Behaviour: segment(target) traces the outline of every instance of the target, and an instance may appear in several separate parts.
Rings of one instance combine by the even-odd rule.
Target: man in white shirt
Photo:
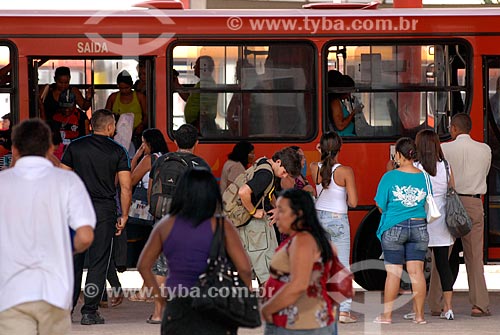
[[[461,238],[462,242],[469,286],[469,300],[472,305],[471,316],[490,316],[488,291],[485,282],[483,262],[484,234],[484,211],[481,196],[487,192],[487,176],[490,168],[492,155],[490,147],[486,144],[472,140],[469,134],[472,127],[471,118],[466,114],[461,113],[453,116],[450,127],[450,133],[454,141],[442,144],[442,149],[446,158],[452,167],[455,183],[455,188],[466,210],[472,221],[472,231]]]
[[[12,135],[12,150],[15,161],[15,166],[0,173],[0,183],[2,191],[0,195],[0,277],[0,334],[45,335],[68,334],[71,326],[70,311],[72,304],[73,283],[74,279],[73,268],[72,245],[75,252],[81,252],[88,248],[93,240],[93,231],[96,219],[90,198],[83,183],[75,173],[56,168],[46,157],[52,153],[51,134],[50,129],[41,119],[31,119],[23,122],[14,128]],[[75,233],[71,242],[70,227]]]

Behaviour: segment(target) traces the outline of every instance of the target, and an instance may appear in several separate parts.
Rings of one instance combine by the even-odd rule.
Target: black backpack
[[[168,214],[178,181],[184,172],[192,165],[192,160],[197,157],[192,154],[181,154],[176,152],[172,152],[164,155],[157,159],[155,166],[154,175],[150,176],[153,181],[151,188],[149,211],[157,220]]]

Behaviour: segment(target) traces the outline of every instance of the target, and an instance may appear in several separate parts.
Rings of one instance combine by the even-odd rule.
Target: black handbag
[[[197,297],[192,299],[192,307],[205,315],[229,326],[240,327],[255,328],[261,326],[261,322],[259,308],[256,293],[249,289],[239,277],[236,269],[226,252],[225,244],[224,221],[223,216],[217,216],[217,226],[212,240],[207,269],[204,273],[200,275],[196,286],[199,290]]]
[[[450,234],[456,238],[459,238],[464,236],[470,232],[472,228],[472,222],[465,209],[458,195],[453,187],[448,186],[446,197],[446,223]],[[449,167],[448,163],[445,159],[444,161],[447,177],[447,185],[449,181]]]

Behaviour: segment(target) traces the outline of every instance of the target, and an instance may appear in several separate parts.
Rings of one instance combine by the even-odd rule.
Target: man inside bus
[[[212,76],[215,66],[213,58],[207,55],[201,55],[196,61],[194,67],[194,73],[196,77],[200,78],[199,82],[193,87],[197,90],[190,93],[182,91],[183,85],[179,83],[177,76],[174,76],[173,84],[175,89],[179,90],[179,94],[186,103],[184,110],[184,115],[186,123],[194,125],[200,131],[202,135],[212,134],[218,129],[215,120],[217,113],[217,107],[218,93],[200,93],[199,89],[215,88],[216,84]]]
[[[496,84],[496,91],[494,95],[490,97],[490,104],[492,113],[497,126],[500,125],[500,97],[500,75],[497,79]]]

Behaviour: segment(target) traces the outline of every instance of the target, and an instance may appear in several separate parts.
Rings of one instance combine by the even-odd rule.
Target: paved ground
[[[360,320],[357,324],[339,325],[339,334],[343,335],[358,334],[442,334],[448,333],[456,335],[474,334],[497,334],[500,326],[500,292],[490,292],[492,317],[474,318],[470,316],[470,309],[467,292],[457,292],[454,297],[454,308],[456,319],[453,321],[441,320],[437,317],[426,316],[429,324],[423,325],[417,325],[402,319],[402,315],[410,310],[410,303],[403,304],[408,300],[409,296],[400,296],[402,307],[395,312],[392,325],[379,326],[371,322],[381,306],[379,302],[381,297],[381,292],[357,292],[353,308],[360,310],[366,310],[367,316],[360,315]],[[160,325],[148,325],[145,321],[151,312],[153,307],[152,303],[126,301],[121,305],[114,308],[100,309],[106,320],[106,325],[81,326],[78,322],[73,323],[73,329],[71,334],[91,334],[148,335],[153,334],[158,335],[160,331]],[[255,335],[264,333],[262,329],[240,329],[239,335]],[[75,313],[75,318],[79,317],[79,313]],[[199,334],[204,334],[200,329]],[[369,321],[364,323],[365,319]]]
[[[467,283],[464,265],[462,265],[454,288],[456,290],[453,301],[455,316],[455,321],[441,320],[437,317],[425,316],[429,323],[425,325],[415,325],[408,321],[403,320],[402,316],[411,309],[410,296],[404,295],[399,297],[397,303],[400,307],[395,312],[393,318],[394,324],[381,326],[371,323],[382,307],[381,302],[382,292],[364,292],[359,289],[353,303],[353,309],[359,316],[359,322],[355,324],[339,325],[339,334],[343,335],[360,334],[410,334],[436,334],[443,335],[447,333],[459,335],[472,334],[498,334],[500,327],[500,266],[485,266],[485,275],[490,294],[492,317],[474,318],[470,316],[470,305],[468,301]],[[100,309],[102,314],[106,320],[106,325],[81,326],[78,322],[73,323],[72,335],[81,334],[104,335],[108,334],[131,335],[159,335],[161,326],[146,324],[146,319],[152,312],[153,304],[144,302],[132,302],[125,300],[123,304],[115,308]],[[128,271],[119,275],[122,285],[126,289],[134,289],[142,286],[142,280],[136,271]],[[258,329],[240,329],[239,335],[263,335],[263,328]],[[80,320],[79,312],[75,312],[75,320]],[[199,335],[204,334],[200,329]],[[80,311],[78,306],[76,311]]]

